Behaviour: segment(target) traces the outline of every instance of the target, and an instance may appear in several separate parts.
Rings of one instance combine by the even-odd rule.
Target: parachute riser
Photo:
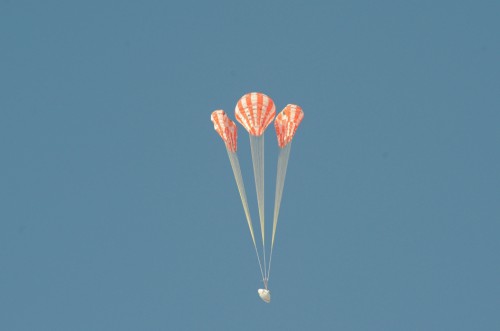
[[[238,157],[236,152],[232,152],[226,145],[228,155],[238,189],[247,221],[251,236],[254,247],[256,253],[261,274],[262,278],[265,279],[265,268],[266,264],[264,259],[264,269],[262,266],[259,253],[256,244],[252,222],[249,210],[248,205],[245,188],[242,176]]]
[[[273,229],[271,243],[271,247],[269,257],[269,264],[267,268],[267,281],[269,281],[272,259],[273,250],[274,246],[278,220],[279,212],[282,199],[283,192],[287,169],[288,162],[291,150],[291,141],[285,147],[280,149],[278,160],[276,181],[275,198],[274,214],[273,223]]]
[[[249,134],[250,143],[255,183],[259,213],[260,223],[263,255],[264,267],[264,279],[267,279],[266,264],[265,234],[264,193],[264,135],[256,136]]]

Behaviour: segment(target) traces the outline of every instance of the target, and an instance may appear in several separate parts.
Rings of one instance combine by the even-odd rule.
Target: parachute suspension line
[[[271,246],[269,260],[269,265],[267,269],[267,281],[269,280],[270,272],[271,268],[272,256],[275,238],[280,207],[286,175],[287,167],[291,149],[291,142],[289,142],[284,148],[280,149],[277,168],[276,186],[275,197],[275,201],[273,223],[273,228]]]
[[[233,152],[226,148],[234,175],[242,203],[245,214],[249,228],[255,250],[257,257],[262,278],[265,279],[265,274],[263,270],[265,270],[265,261],[264,264],[264,269],[263,269],[259,254],[257,249],[256,244],[251,217],[249,211],[247,199],[239,161],[236,152]]]
[[[265,231],[264,198],[264,135],[256,136],[249,134],[250,141],[252,160],[254,173],[255,185],[256,189],[261,231],[262,239],[262,245],[264,265],[264,283],[267,289],[266,257],[265,242]]]

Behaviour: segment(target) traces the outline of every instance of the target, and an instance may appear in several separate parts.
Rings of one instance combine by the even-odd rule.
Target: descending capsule
[[[251,135],[256,136],[262,135],[268,126],[274,119],[276,111],[274,103],[272,99],[263,93],[252,92],[241,97],[236,106],[235,113],[236,118],[241,124]]]
[[[214,128],[221,137],[225,143],[229,151],[233,152],[237,152],[237,127],[235,123],[229,119],[229,118],[223,110],[214,110],[211,115],[211,120],[214,124]]]
[[[258,293],[260,297],[264,302],[269,303],[270,303],[271,299],[271,295],[269,290],[267,289],[258,289]]]
[[[302,109],[299,105],[289,104],[276,116],[275,122],[275,126],[279,148],[283,148],[292,141],[294,135],[304,116]]]

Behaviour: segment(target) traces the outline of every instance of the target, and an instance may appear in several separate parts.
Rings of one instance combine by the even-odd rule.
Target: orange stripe
[[[295,109],[295,105],[290,104],[288,108],[288,113],[289,121],[287,135],[289,140],[291,140],[293,136],[295,129],[294,131],[295,125],[295,116],[296,114]]]
[[[240,99],[237,105],[239,112],[239,116],[237,112],[237,117],[239,121],[245,129],[249,132],[251,131],[250,123],[251,123],[248,117],[248,115],[243,106],[242,101],[243,97],[242,99]],[[244,118],[244,122],[243,120]],[[246,120],[246,124],[245,122]]]
[[[249,118],[249,125],[250,123],[249,133],[255,135],[255,119],[253,116],[253,107],[251,99],[251,93],[244,95],[247,106],[246,111],[247,115]]]
[[[212,113],[212,120],[214,124],[214,128],[221,137],[223,139],[225,139],[221,130],[220,119],[220,111],[217,110]]]
[[[274,117],[275,113],[275,108],[274,103],[272,99],[268,97],[268,105],[266,111],[265,121],[263,129],[263,132],[272,121]]]
[[[258,122],[257,124],[259,128],[262,126],[262,115],[263,101],[264,95],[261,93],[257,93],[257,116]]]
[[[280,112],[276,117],[275,121],[275,125],[277,136],[278,144],[280,148],[283,148],[284,146],[284,136],[283,117],[283,112]]]
[[[235,152],[236,152],[237,148],[237,128],[234,122],[232,122],[228,117],[228,125],[226,129],[227,141],[226,145],[227,145],[230,151]]]

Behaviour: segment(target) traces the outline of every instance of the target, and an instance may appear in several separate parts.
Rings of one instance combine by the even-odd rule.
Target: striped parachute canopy
[[[253,92],[254,93],[249,93],[240,98],[235,109],[235,114],[236,118],[249,133],[250,135],[257,136],[261,136],[270,123],[273,121],[276,112],[273,100],[265,94]]]
[[[294,135],[304,116],[303,112],[300,106],[292,104],[288,104],[276,117],[275,122],[275,126],[278,142],[279,147],[283,148],[292,141]]]
[[[211,113],[211,120],[214,124],[214,128],[221,137],[225,143],[228,150],[232,152],[237,152],[237,127],[235,123],[229,119],[229,118],[223,110],[217,110]]]

